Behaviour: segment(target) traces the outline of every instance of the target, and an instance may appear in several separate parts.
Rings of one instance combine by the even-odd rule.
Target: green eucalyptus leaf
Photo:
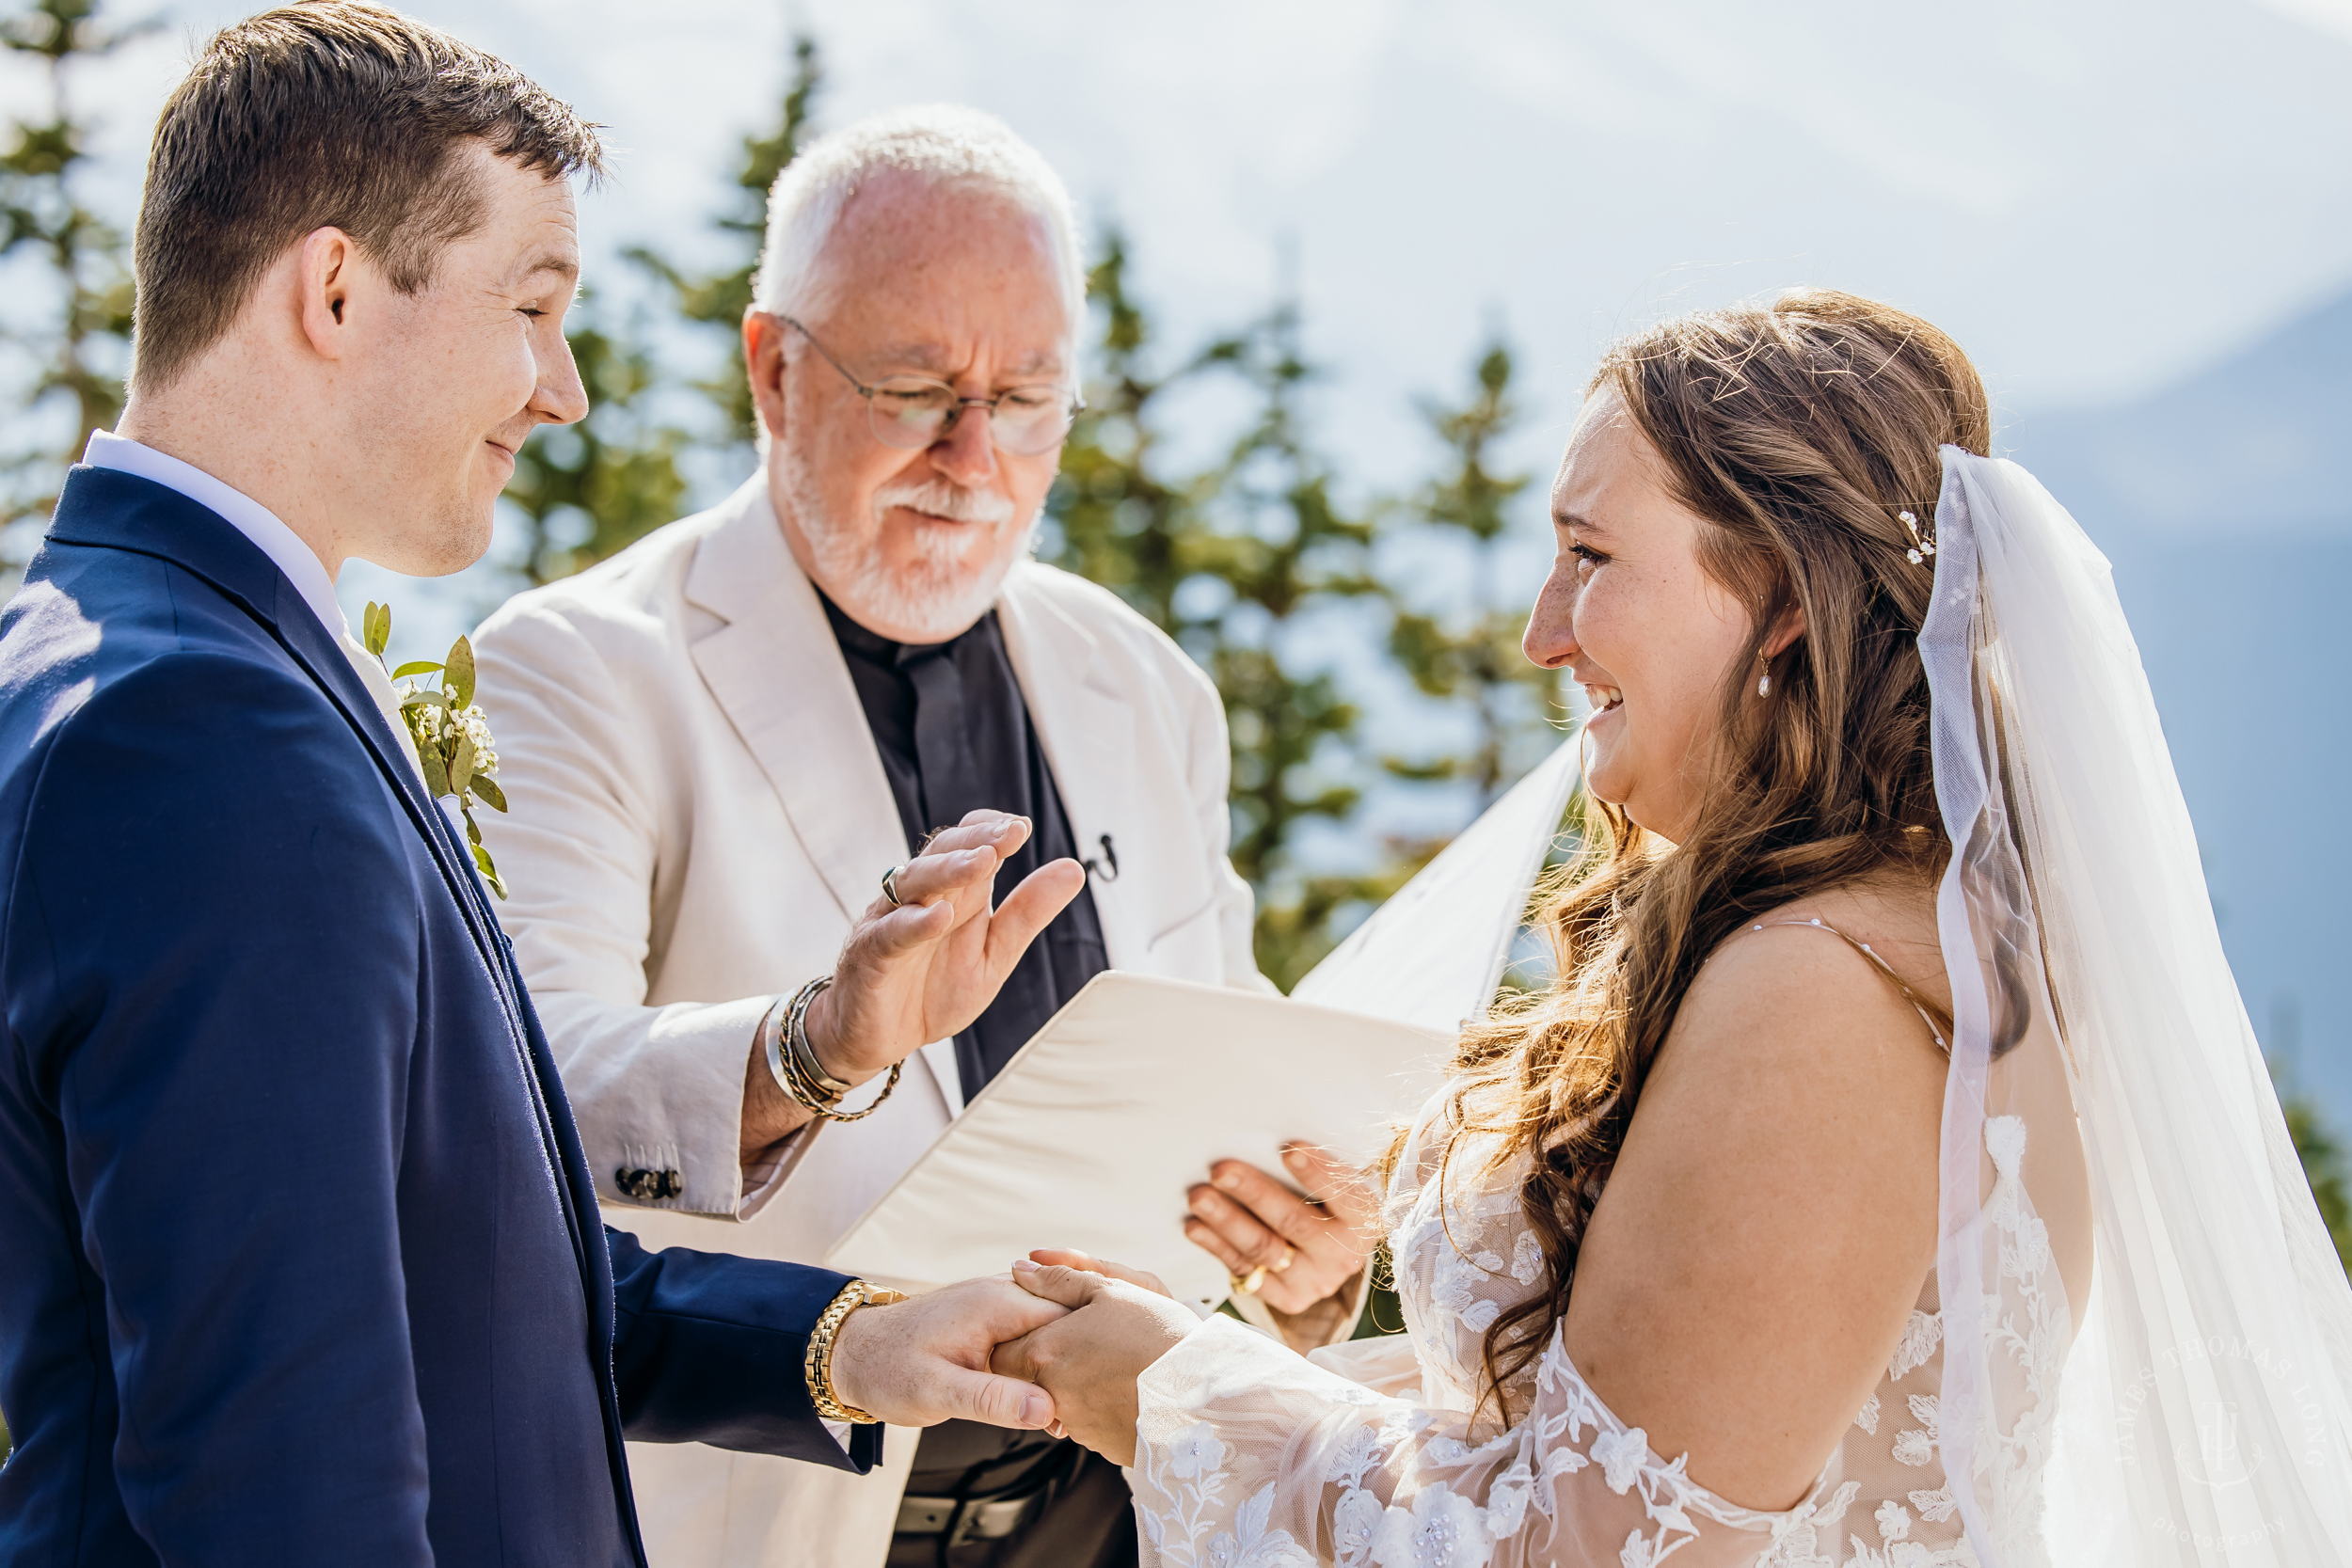
[[[476,685],[476,673],[473,654],[467,637],[460,636],[449,652],[444,669],[443,688],[452,694],[456,707],[461,709],[472,703]]]
[[[447,769],[450,792],[462,795],[467,789],[471,776],[474,760],[474,748],[469,737],[461,733],[457,737]]]
[[[369,601],[363,614],[363,635],[368,652],[380,659],[388,644],[390,631],[390,610],[389,605]]]
[[[502,900],[507,897],[507,888],[497,872],[490,854],[477,843],[471,849],[478,868],[494,894]]]
[[[417,660],[405,663],[391,672],[392,679],[404,679],[411,676],[439,672],[444,667],[437,662]]]
[[[437,747],[421,744],[417,748],[421,771],[430,796],[437,799],[452,794],[448,769]]]
[[[483,842],[478,826],[473,817],[470,809],[461,808],[461,816],[465,825],[469,843],[477,848],[481,848]]]
[[[502,813],[507,812],[509,808],[501,789],[492,778],[485,774],[477,774],[471,779],[469,786],[475,796],[487,805]]]
[[[452,705],[446,692],[428,689],[415,689],[400,705],[405,708],[418,707],[429,705],[448,709]]]

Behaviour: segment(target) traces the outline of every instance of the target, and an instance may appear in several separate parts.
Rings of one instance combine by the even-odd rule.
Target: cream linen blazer
[[[899,819],[860,704],[817,594],[787,548],[761,473],[711,511],[671,524],[591,571],[509,600],[475,634],[480,696],[494,731],[510,814],[476,813],[511,895],[500,911],[551,1042],[609,1220],[656,1247],[672,1245],[812,1263],[914,1161],[962,1105],[951,1041],[923,1047],[892,1100],[871,1118],[798,1135],[779,1169],[747,1192],[738,1156],[742,1087],[755,1024],[778,995],[831,969],[852,922],[907,850]],[[1120,873],[1091,886],[1112,967],[1262,989],[1250,952],[1251,894],[1228,862],[1230,740],[1216,688],[1172,641],[1108,592],[1055,568],[1025,562],[1009,575],[997,605],[1011,660],[1083,855],[1113,840]],[[882,1467],[866,1478],[696,1445],[628,1445],[652,1568],[854,1568],[882,1562],[917,1434],[894,1431]],[[683,1192],[653,1208],[628,1202],[614,1182],[623,1168],[677,1171]]]

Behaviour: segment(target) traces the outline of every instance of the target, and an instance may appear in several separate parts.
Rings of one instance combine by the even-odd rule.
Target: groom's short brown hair
[[[468,137],[548,179],[601,168],[596,128],[505,62],[390,10],[354,0],[307,0],[248,18],[216,34],[165,107],[155,135],[135,239],[135,386],[149,389],[167,383],[225,334],[265,271],[289,245],[323,226],[343,229],[404,293],[427,286],[441,250],[482,221],[483,198],[455,154]]]

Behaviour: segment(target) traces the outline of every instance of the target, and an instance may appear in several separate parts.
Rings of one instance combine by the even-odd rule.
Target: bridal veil
[[[1934,705],[1934,779],[1954,854],[1937,902],[1956,1023],[1942,1138],[1940,1268],[1946,1357],[1935,1436],[1971,1542],[1983,1565],[2312,1565],[2352,1561],[2352,1291],[2314,1205],[2226,959],[2165,736],[2105,560],[2063,508],[2021,467],[1946,446],[1934,545],[1935,598],[1920,638]]]

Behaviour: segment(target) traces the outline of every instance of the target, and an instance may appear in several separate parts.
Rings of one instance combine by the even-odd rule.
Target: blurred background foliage
[[[1571,716],[1559,679],[1518,656],[1527,585],[1502,581],[1497,557],[1517,508],[1540,501],[1538,475],[1494,468],[1491,454],[1515,423],[1512,349],[1499,325],[1471,355],[1458,399],[1423,401],[1434,462],[1422,483],[1362,499],[1315,442],[1309,394],[1321,373],[1300,347],[1305,301],[1285,282],[1256,316],[1195,344],[1165,343],[1134,283],[1130,242],[1115,224],[1093,237],[1085,409],[1069,439],[1041,533],[1040,556],[1107,586],[1184,645],[1222,692],[1233,739],[1233,863],[1257,892],[1260,967],[1286,990],[1447,842],[1443,834],[1362,843],[1365,785],[1437,792],[1463,826],[1563,737]],[[695,470],[748,472],[755,433],[738,335],[762,239],[766,190],[817,125],[825,77],[818,41],[801,35],[773,129],[744,139],[728,206],[712,218],[724,261],[692,271],[647,246],[627,253],[653,284],[652,300],[623,309],[591,290],[575,309],[570,341],[596,408],[580,425],[539,432],[523,452],[506,498],[523,533],[511,563],[517,587],[550,581],[607,558],[686,510]],[[0,347],[16,358],[8,435],[0,440],[0,593],[13,587],[74,453],[119,413],[130,346],[131,282],[126,229],[77,199],[89,130],[71,94],[74,67],[149,30],[102,22],[98,0],[40,0],[0,20],[0,42],[42,63],[47,101],[12,118],[0,161],[0,259],[35,253],[44,298],[11,313]],[[2352,1172],[2344,1145],[2293,1084],[2283,1085],[2290,1129],[2340,1252],[2352,1269]],[[1419,695],[1434,722],[1410,726],[1414,738],[1456,737],[1433,749],[1398,750],[1365,733],[1353,661],[1369,646],[1386,657],[1385,677]],[[716,351],[697,371],[676,366],[682,336]],[[1355,835],[1356,855],[1318,853]]]

